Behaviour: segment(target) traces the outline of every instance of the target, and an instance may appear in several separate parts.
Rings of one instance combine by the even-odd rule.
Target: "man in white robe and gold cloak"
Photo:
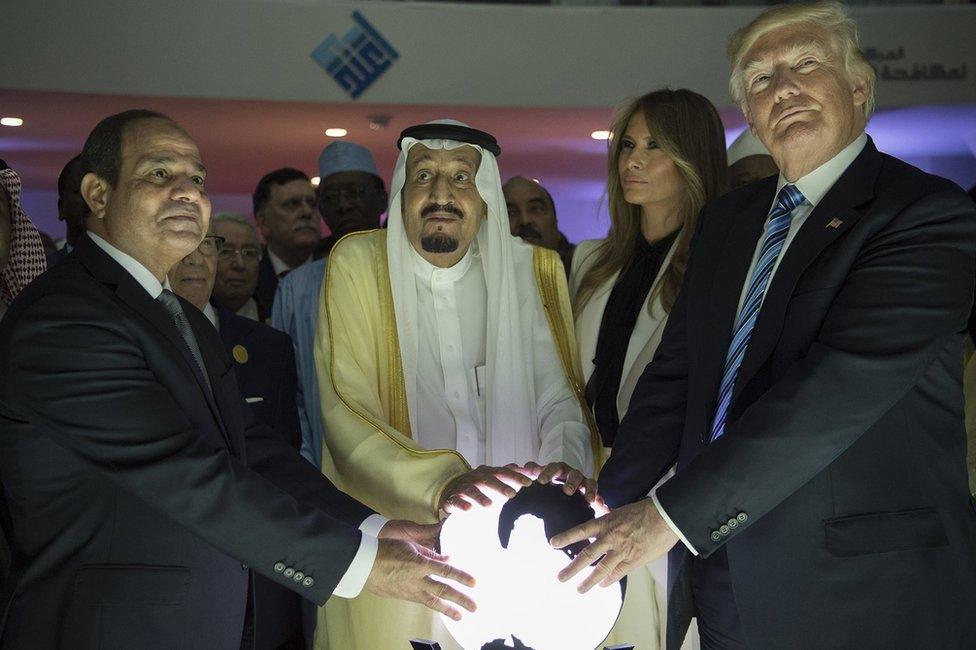
[[[571,311],[562,264],[555,252],[529,245],[511,236],[496,158],[500,151],[493,137],[451,120],[410,127],[401,134],[399,155],[392,180],[387,230],[350,234],[333,248],[320,301],[315,351],[325,428],[322,471],[344,491],[388,517],[431,523],[453,508],[467,509],[487,498],[489,487],[514,495],[511,486],[531,482],[514,468],[533,462],[545,467],[529,467],[544,481],[562,477],[571,493],[593,472],[594,450],[599,441],[582,400]],[[335,650],[398,650],[414,638],[434,639],[446,650],[458,648],[435,614],[419,606],[364,594],[352,600],[332,599],[320,612],[315,648]]]

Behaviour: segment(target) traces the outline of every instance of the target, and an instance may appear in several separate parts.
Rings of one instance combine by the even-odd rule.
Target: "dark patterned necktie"
[[[212,389],[209,378],[204,365],[201,352],[188,320],[176,295],[168,289],[164,289],[157,300],[171,316],[177,329],[184,340],[205,381],[208,390],[212,395]]]

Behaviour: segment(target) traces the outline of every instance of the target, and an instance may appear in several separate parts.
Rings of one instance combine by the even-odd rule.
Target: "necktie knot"
[[[786,184],[778,193],[776,205],[778,210],[787,213],[792,212],[798,206],[804,202],[805,198],[801,191],[794,184]]]

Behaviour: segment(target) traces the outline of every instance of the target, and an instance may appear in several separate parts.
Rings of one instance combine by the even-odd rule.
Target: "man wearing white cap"
[[[775,175],[779,173],[778,167],[766,148],[752,132],[750,128],[746,128],[733,142],[728,151],[728,175],[731,189],[736,189],[753,181]]]
[[[318,313],[320,292],[328,258],[324,257],[296,269],[280,281],[273,304],[271,318],[272,326],[289,334],[294,344],[299,374],[300,395],[298,400],[302,439],[301,454],[317,467],[321,466],[323,433],[324,429],[319,404],[319,391],[313,354],[315,322]],[[357,144],[340,140],[330,144],[320,154],[318,163],[320,180],[317,196],[319,210],[332,234],[324,240],[323,254],[327,256],[338,239],[352,232],[379,228],[381,215],[386,207],[387,193],[372,156],[367,149]]]
[[[436,523],[440,512],[486,504],[493,489],[509,497],[536,474],[541,482],[564,477],[569,494],[581,487],[592,495],[592,483],[583,478],[592,471],[594,435],[581,404],[570,308],[562,264],[556,252],[529,245],[511,236],[496,158],[500,151],[494,137],[457,122],[445,121],[410,127],[400,135],[400,153],[393,176],[388,229],[347,236],[333,252],[319,309],[315,353],[326,428],[323,471],[345,491],[388,515]],[[367,596],[322,608],[316,647],[346,650],[399,648],[415,637],[435,638],[445,650],[456,647],[438,620],[421,608]]]

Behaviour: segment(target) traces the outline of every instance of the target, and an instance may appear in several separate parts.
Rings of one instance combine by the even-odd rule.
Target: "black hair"
[[[267,204],[270,197],[271,187],[275,185],[280,186],[295,180],[302,179],[309,181],[308,175],[301,171],[293,168],[282,168],[270,172],[260,179],[254,191],[252,198],[254,215],[259,213]]]
[[[172,122],[169,117],[161,113],[144,109],[131,109],[105,118],[96,125],[86,140],[81,155],[82,169],[84,173],[94,173],[114,187],[118,181],[122,156],[122,137],[127,126],[136,121],[146,119],[161,119]]]
[[[78,154],[71,159],[63,168],[59,175],[57,185],[59,197],[63,197],[68,183],[70,172],[72,169],[81,165],[81,154]]]

